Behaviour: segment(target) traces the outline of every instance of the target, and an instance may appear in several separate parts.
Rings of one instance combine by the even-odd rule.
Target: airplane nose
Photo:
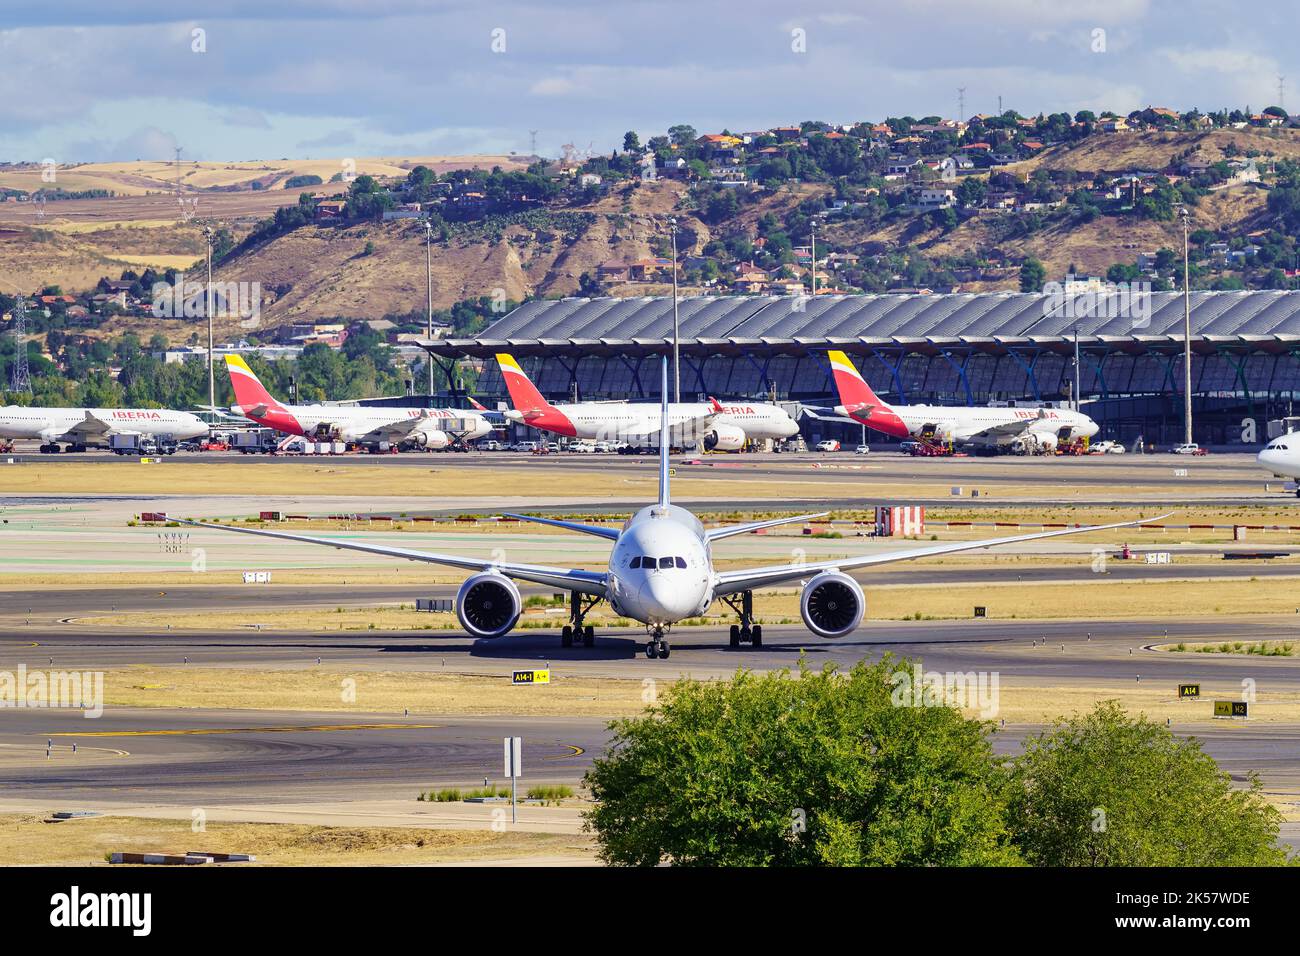
[[[683,572],[663,571],[653,571],[648,573],[641,589],[642,599],[652,613],[657,613],[669,620],[675,620],[688,616],[698,603],[691,589],[682,578]]]

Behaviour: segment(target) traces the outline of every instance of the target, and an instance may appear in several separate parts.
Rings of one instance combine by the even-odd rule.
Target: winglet
[[[472,396],[467,396],[469,402],[472,408],[481,411],[487,411],[489,410]]]

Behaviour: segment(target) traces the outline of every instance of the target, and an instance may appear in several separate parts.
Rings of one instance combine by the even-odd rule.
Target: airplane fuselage
[[[411,419],[423,419],[408,435],[407,439],[421,434],[435,437],[448,436],[472,440],[491,434],[491,424],[480,414],[471,410],[307,405],[282,405],[257,412],[237,405],[230,408],[232,412],[260,425],[290,435],[346,441],[358,441],[374,436],[393,423]],[[439,438],[438,445],[447,443]]]
[[[641,509],[627,520],[611,552],[608,567],[608,593],[611,606],[615,612],[652,626],[667,625],[705,612],[713,600],[714,576],[710,546],[701,523],[692,513],[680,507],[652,505]]]
[[[936,437],[941,440],[963,443],[1004,444],[1014,440],[1022,432],[1002,431],[1023,424],[1025,432],[1049,434],[1069,440],[1092,437],[1099,431],[1097,424],[1087,416],[1069,409],[1010,407],[987,407],[907,405],[866,408],[844,408],[848,417],[878,431],[900,438]]]
[[[1271,441],[1259,454],[1257,458],[1258,464],[1280,477],[1300,479],[1300,433],[1288,433]]]
[[[538,429],[577,439],[624,441],[656,437],[661,430],[662,411],[659,405],[614,402],[610,403],[580,403],[537,409],[517,409],[513,418]],[[781,407],[765,403],[736,402],[723,405],[721,412],[704,403],[669,403],[667,417],[669,433],[675,441],[683,439],[693,440],[720,426],[739,428],[748,440],[786,439],[798,433],[798,425]]]
[[[59,441],[82,444],[102,444],[104,439],[115,433],[173,437],[180,440],[203,436],[208,433],[208,425],[191,413],[165,409],[127,409],[9,406],[0,409],[0,437],[11,439],[39,439],[47,443]],[[96,435],[77,435],[74,430],[87,421],[88,414],[105,425],[105,431]]]

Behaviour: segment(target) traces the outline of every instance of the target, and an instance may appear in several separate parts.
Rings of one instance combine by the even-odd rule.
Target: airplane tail
[[[668,358],[665,356],[662,361],[661,392],[661,410],[659,436],[660,442],[659,471],[659,508],[666,509],[670,504],[670,458],[671,438],[669,424]]]
[[[876,395],[845,353],[837,350],[830,350],[829,357],[841,404],[837,412],[884,433],[901,438],[909,437],[909,429],[895,410]]]
[[[829,356],[835,381],[841,402],[846,408],[851,410],[856,406],[868,405],[874,408],[889,409],[889,405],[879,398],[866,382],[844,351],[831,350]]]
[[[225,359],[237,405],[245,409],[261,407],[277,409],[283,406],[269,393],[241,356],[228,354]]]
[[[511,355],[499,352],[496,356],[513,405],[517,411],[522,412],[532,409],[547,409],[551,407],[524,372],[518,362]]]

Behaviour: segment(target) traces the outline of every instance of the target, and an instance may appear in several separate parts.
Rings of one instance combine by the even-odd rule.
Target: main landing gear
[[[602,599],[598,597],[588,598],[578,592],[570,592],[570,624],[566,624],[562,629],[561,638],[562,647],[568,648],[573,646],[575,641],[580,641],[584,647],[594,647],[594,626],[584,624],[585,615]]]
[[[670,645],[666,639],[667,629],[664,625],[647,625],[647,632],[651,638],[646,644],[645,653],[646,657],[650,659],[660,658],[667,659],[670,655]]]
[[[762,625],[753,624],[753,600],[752,591],[747,590],[735,595],[724,596],[722,600],[740,616],[740,624],[730,626],[729,643],[730,648],[737,649],[747,643],[756,648],[762,647]]]

